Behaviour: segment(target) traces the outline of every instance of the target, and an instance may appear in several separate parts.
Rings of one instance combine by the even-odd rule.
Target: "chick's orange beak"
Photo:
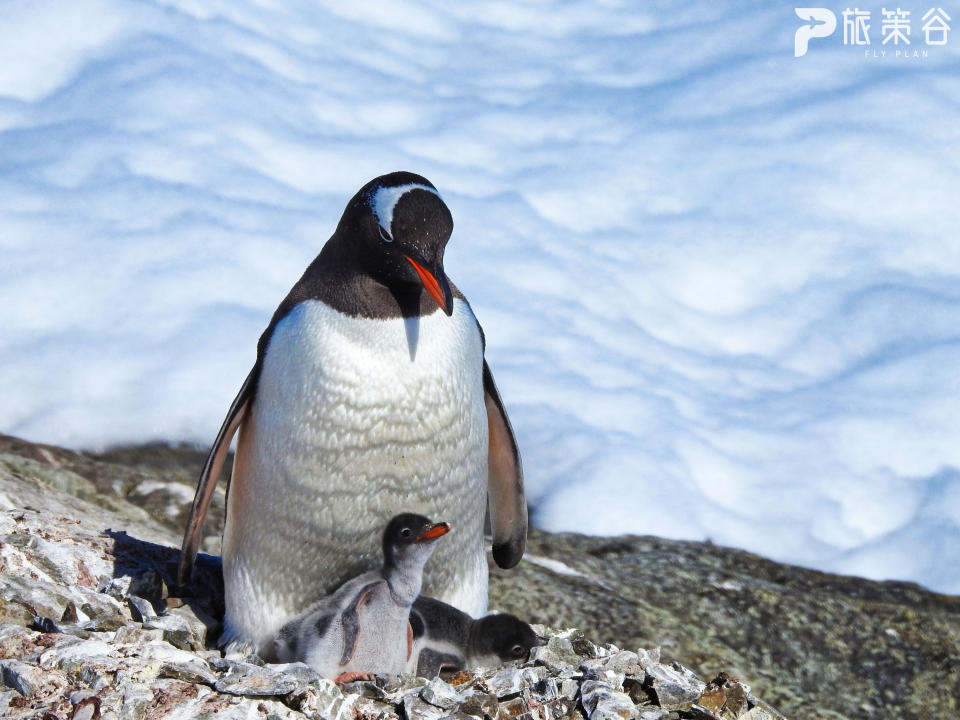
[[[417,541],[432,540],[440,537],[446,534],[451,530],[451,526],[447,522],[442,522],[433,525],[418,536]]]

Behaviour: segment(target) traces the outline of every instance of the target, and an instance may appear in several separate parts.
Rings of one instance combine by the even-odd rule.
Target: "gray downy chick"
[[[473,667],[495,667],[509,661],[528,658],[531,648],[543,644],[543,640],[533,631],[529,624],[510,614],[492,614],[476,619],[448,604],[430,597],[419,596],[411,608],[410,623],[413,633],[413,646],[405,670],[423,677],[434,677],[442,670],[457,671]]]
[[[436,523],[421,515],[405,513],[396,516],[389,522],[383,534],[384,565],[380,570],[367,572],[347,582],[332,594],[315,603],[281,627],[274,641],[275,656],[281,662],[306,662],[322,676],[342,682],[370,678],[374,675],[395,675],[403,671],[413,643],[409,620],[411,605],[420,593],[424,566],[434,550],[434,540],[450,532],[450,525],[444,522]]]

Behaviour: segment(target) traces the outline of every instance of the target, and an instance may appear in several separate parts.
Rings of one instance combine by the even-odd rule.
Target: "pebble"
[[[144,629],[154,629],[162,631],[162,638],[177,648],[185,650],[195,649],[201,647],[187,619],[179,615],[167,614],[167,615],[148,617],[143,623]]]
[[[586,679],[581,686],[581,698],[583,706],[590,720],[624,720],[636,717],[637,713],[636,707],[630,697],[624,693],[616,690],[610,684]]]
[[[476,717],[495,717],[499,704],[498,697],[494,694],[473,690],[466,695],[460,706],[460,710],[468,715]]]
[[[533,648],[531,652],[531,660],[552,670],[563,670],[567,668],[577,668],[583,660],[574,650],[571,640],[565,637],[557,636],[551,636],[546,645]]]
[[[298,689],[301,683],[293,676],[289,676],[265,666],[260,666],[243,662],[231,661],[227,673],[215,681],[214,686],[218,691],[235,695],[269,696],[278,695],[286,695]]]
[[[321,679],[315,683],[302,687],[287,698],[288,705],[312,720],[350,720],[353,716],[353,709],[360,699],[358,695],[345,695],[333,681],[326,679]]]
[[[135,720],[143,716],[145,709],[153,702],[154,696],[153,691],[148,684],[130,682],[123,685],[122,694],[122,703],[120,709],[120,718],[123,720]]]
[[[23,696],[33,696],[44,683],[44,672],[38,667],[12,659],[0,661],[0,668],[4,685],[15,690]]]
[[[149,619],[158,616],[152,604],[144,598],[134,595],[128,595],[127,600],[134,620],[141,623]]]
[[[419,693],[410,693],[403,696],[402,704],[406,718],[420,720],[439,720],[450,715],[447,711],[429,703],[422,698]]]
[[[675,667],[660,664],[651,666],[646,669],[647,679],[647,684],[654,695],[659,706],[670,710],[687,710],[698,700],[706,685],[687,670],[679,666]]]
[[[451,709],[459,705],[464,700],[463,696],[447,683],[439,678],[434,678],[420,689],[419,695],[422,699],[430,704],[443,709]]]
[[[522,677],[520,671],[514,667],[509,667],[498,671],[490,678],[483,683],[490,692],[497,696],[502,698],[514,694],[519,693],[523,686]]]

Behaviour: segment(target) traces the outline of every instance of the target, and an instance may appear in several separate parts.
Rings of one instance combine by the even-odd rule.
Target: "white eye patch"
[[[434,188],[421,184],[413,183],[394,187],[382,187],[376,190],[371,199],[370,203],[382,231],[380,236],[386,241],[392,241],[391,230],[394,210],[401,197],[412,190],[424,190],[440,197]]]

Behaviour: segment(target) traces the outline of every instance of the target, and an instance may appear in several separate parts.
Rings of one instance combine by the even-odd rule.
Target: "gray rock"
[[[130,575],[124,575],[119,577],[104,577],[100,579],[97,589],[100,593],[107,595],[121,601],[125,600],[130,594],[130,589],[133,579]]]
[[[83,690],[79,690],[69,693],[68,697],[72,705],[76,706],[82,702],[92,697],[96,696],[96,692],[90,690],[84,689]]]
[[[561,670],[578,667],[584,659],[574,650],[571,640],[565,637],[555,635],[549,638],[547,645],[533,648],[531,652],[531,660],[552,670]]]
[[[408,693],[403,696],[402,704],[405,715],[408,720],[439,720],[449,715],[447,711],[429,703],[420,697],[419,693]]]
[[[526,699],[520,696],[516,696],[505,700],[501,699],[499,703],[496,716],[498,720],[509,720],[523,716],[523,720],[527,720],[527,714],[529,710],[529,704]]]
[[[128,609],[111,597],[106,595],[100,595],[80,590],[79,593],[82,597],[81,603],[78,608],[78,612],[90,619],[84,625],[87,629],[98,631],[115,631],[130,621],[131,617]]]
[[[78,672],[88,663],[105,661],[117,657],[117,650],[115,646],[101,640],[94,639],[82,640],[68,636],[64,637],[40,656],[40,665],[45,668],[57,667],[67,673]]]
[[[535,682],[529,683],[530,689],[530,695],[533,700],[539,703],[544,703],[558,698],[560,694],[558,683],[555,678],[537,679]]]
[[[760,707],[754,707],[743,715],[742,715],[736,720],[777,720],[777,716],[776,716],[767,710]]]
[[[188,663],[182,662],[169,661],[162,663],[156,677],[175,679],[194,684],[206,684],[211,685],[218,681],[216,677],[209,669],[197,663],[192,662]]]
[[[550,670],[543,666],[535,665],[537,666],[525,666],[520,668],[521,680],[524,686],[532,686],[544,679],[550,674]]]
[[[13,716],[10,706],[11,701],[18,700],[22,697],[22,694],[14,690],[4,690],[0,692],[0,717],[8,718]]]
[[[193,629],[187,619],[179,615],[168,614],[146,618],[143,623],[144,629],[153,629],[162,631],[162,638],[177,648],[186,650],[197,649],[202,646],[194,634]]]
[[[654,696],[659,706],[672,710],[688,710],[699,698],[706,684],[680,665],[669,666],[660,664],[651,666],[646,669],[646,678],[647,686]]]
[[[134,595],[129,595],[127,599],[133,619],[138,622],[144,622],[144,621],[157,616],[156,611],[151,603],[144,598]]]
[[[617,691],[610,684],[589,680],[585,680],[581,687],[581,700],[589,720],[624,720],[636,717],[637,713],[636,707],[628,695]]]
[[[659,646],[649,650],[641,648],[636,651],[638,662],[641,668],[645,669],[653,665],[658,665],[661,660],[661,654]]]
[[[114,639],[115,643],[121,645],[142,645],[163,639],[163,631],[159,629],[145,629],[139,622],[126,624],[115,632]]]
[[[73,711],[71,715],[71,720],[96,720],[101,718],[101,700],[96,694],[89,692],[84,693],[79,692],[71,694],[70,699],[73,706]]]
[[[144,683],[128,682],[123,685],[122,696],[122,702],[120,708],[120,716],[121,720],[137,720],[143,716],[146,709],[153,701],[154,697],[154,693],[150,686]]]
[[[675,712],[657,707],[640,707],[638,710],[637,720],[676,720],[680,716]]]
[[[217,679],[207,663],[201,658],[192,653],[176,648],[164,641],[153,641],[138,649],[137,654],[141,660],[150,661],[150,665],[141,668],[140,677],[148,676],[175,679],[195,684],[213,684]]]
[[[507,667],[498,671],[491,677],[483,682],[489,692],[500,698],[507,697],[514,694],[519,693],[523,686],[523,680],[522,675],[519,669],[515,667]]]
[[[220,692],[236,695],[253,696],[265,696],[286,695],[297,690],[300,684],[296,678],[276,671],[268,667],[233,661],[230,665],[226,675],[216,680],[214,687]]]
[[[92,664],[85,664],[80,671],[80,681],[89,686],[92,691],[97,692],[112,684],[114,676],[112,672],[105,671],[103,667]]]
[[[625,674],[608,669],[601,665],[598,667],[590,667],[587,662],[580,665],[582,674],[584,680],[594,680],[609,685],[614,689],[621,692],[624,688]],[[602,662],[593,659],[593,663]]]
[[[317,671],[305,663],[299,662],[271,664],[264,665],[265,667],[275,672],[280,673],[294,680],[302,685],[318,682],[321,678]]]
[[[449,710],[459,705],[463,700],[463,696],[447,683],[439,678],[434,678],[421,688],[419,693],[421,698],[432,705],[440,708]]]
[[[623,650],[613,654],[610,656],[601,660],[595,660],[591,662],[602,662],[601,666],[604,670],[613,672],[624,676],[643,677],[645,666],[641,664],[640,658],[637,653],[627,650]]]
[[[304,715],[312,720],[351,720],[353,716],[353,709],[360,699],[357,695],[345,695],[335,683],[327,679],[320,679],[314,684],[301,687],[286,698],[288,706]]]
[[[15,660],[2,660],[0,664],[0,668],[4,685],[15,690],[24,696],[33,696],[45,683],[44,673],[39,667]]]
[[[358,697],[352,708],[354,715],[358,720],[399,720],[397,709],[394,704],[381,701],[365,697]]]
[[[499,703],[496,695],[488,693],[472,688],[465,696],[463,701],[460,705],[460,711],[473,717],[494,717],[497,713]]]
[[[167,610],[167,616],[179,616],[187,622],[194,644],[192,649],[199,650],[205,646],[209,638],[213,637],[220,629],[221,623],[205,612],[199,606],[184,605]]]
[[[571,678],[563,678],[558,687],[559,695],[568,699],[574,700],[579,692],[579,683],[575,680]]]
[[[60,619],[72,599],[67,589],[54,584],[35,579],[0,573],[0,620],[7,622],[24,619],[26,625],[36,616]],[[8,543],[10,538],[6,537],[2,542]]]

